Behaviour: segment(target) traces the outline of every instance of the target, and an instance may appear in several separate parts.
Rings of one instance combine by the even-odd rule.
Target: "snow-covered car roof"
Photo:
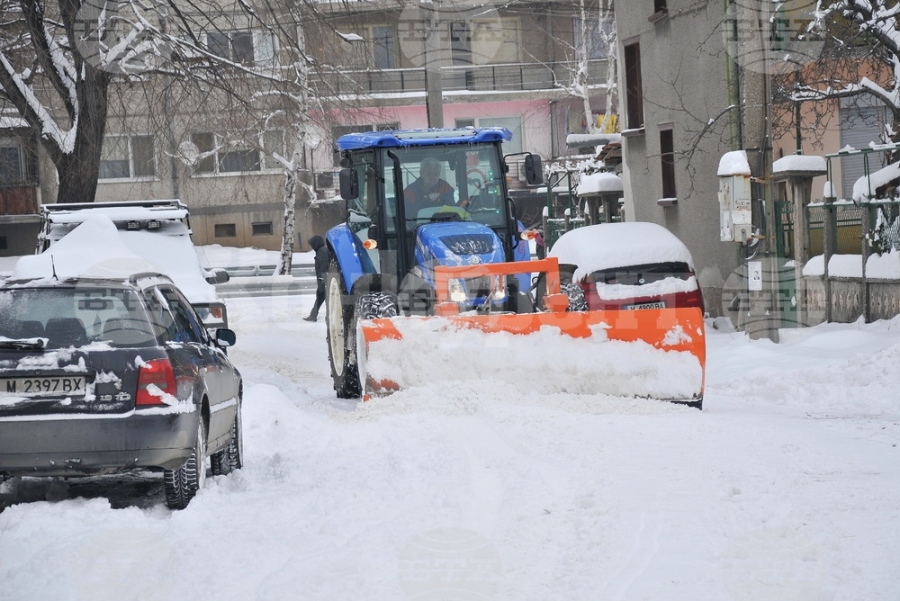
[[[16,280],[27,279],[52,278],[54,273],[60,279],[79,277],[103,277],[124,279],[139,272],[158,272],[168,275],[191,303],[214,302],[218,300],[214,286],[206,281],[186,225],[179,221],[163,222],[157,230],[141,230],[127,231],[119,230],[105,211],[89,214],[86,219],[40,254],[22,257],[16,264],[10,278]]]
[[[692,257],[686,246],[666,228],[651,222],[620,222],[586,226],[564,233],[549,250],[548,256],[557,257],[560,263],[573,265],[577,267],[573,278],[578,279],[592,272],[619,267],[666,262],[683,262],[694,268]]]

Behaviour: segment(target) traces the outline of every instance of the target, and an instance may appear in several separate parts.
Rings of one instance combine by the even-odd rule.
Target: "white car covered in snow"
[[[228,325],[226,304],[217,294],[214,284],[228,282],[228,274],[222,269],[207,270],[202,267],[192,240],[188,207],[179,200],[146,200],[98,203],[71,203],[42,205],[41,210],[41,228],[37,243],[36,254],[43,252],[91,217],[99,214],[110,218],[116,226],[125,245],[136,255],[155,267],[157,271],[168,275],[185,295],[210,330]]]

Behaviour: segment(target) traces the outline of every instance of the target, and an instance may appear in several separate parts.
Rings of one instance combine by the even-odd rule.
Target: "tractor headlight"
[[[507,294],[506,287],[506,280],[505,276],[497,275],[492,275],[490,278],[490,286],[489,301],[494,302],[500,301],[506,298]]]
[[[465,288],[462,281],[457,278],[453,278],[448,281],[449,294],[451,302],[459,303],[466,302],[468,299]]]

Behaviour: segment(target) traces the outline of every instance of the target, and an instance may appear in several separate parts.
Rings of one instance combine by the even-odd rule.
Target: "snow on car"
[[[562,235],[549,251],[548,255],[557,257],[561,265],[561,270],[570,272],[572,280],[580,285],[590,310],[699,307],[703,311],[703,298],[689,250],[676,236],[663,227],[649,222],[622,222],[592,225],[572,230]]]
[[[0,481],[10,476],[65,477],[162,471],[167,506],[182,510],[204,484],[207,457],[214,475],[226,474],[242,466],[241,378],[223,350],[235,343],[235,332],[220,327],[211,338],[200,318],[169,277],[150,271],[151,266],[126,247],[110,218],[95,214],[43,254],[21,257],[10,277],[0,285]]]
[[[99,214],[108,217],[116,226],[123,241],[132,252],[149,263],[153,270],[170,276],[200,315],[208,328],[228,327],[227,309],[223,300],[218,296],[214,284],[228,282],[228,274],[222,269],[207,270],[202,267],[191,238],[188,207],[178,200],[132,201],[101,203],[77,203],[42,205],[42,222],[36,252],[40,253],[53,245],[90,217]]]

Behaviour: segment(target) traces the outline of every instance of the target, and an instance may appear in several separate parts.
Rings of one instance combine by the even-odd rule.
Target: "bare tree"
[[[256,144],[262,132],[276,126],[291,131],[290,150],[264,149],[283,169],[284,231],[280,272],[289,273],[293,246],[296,201],[299,193],[307,202],[314,197],[306,159],[311,133],[310,71],[318,66],[306,53],[305,31],[309,25],[328,27],[315,1],[240,0],[231,4],[215,0],[169,0],[147,3],[136,0],[69,0],[56,3],[27,0],[0,0],[0,100],[12,105],[35,132],[57,170],[59,182],[57,202],[92,201],[95,196],[110,102],[118,102],[126,118],[129,110],[124,97],[142,90],[151,119],[169,142],[171,160],[194,164],[209,159],[220,147],[197,149],[178,142],[172,115],[194,111],[194,119],[212,121],[227,131],[229,140],[216,140],[216,144],[233,143]],[[267,56],[256,55],[254,35],[268,35]]]
[[[793,102],[824,101],[845,98],[868,96],[883,104],[892,115],[893,125],[886,134],[889,141],[900,141],[900,40],[898,34],[900,9],[895,0],[817,0],[814,20],[809,27],[810,35],[820,35],[824,40],[824,50],[819,60],[792,81],[783,81],[782,88],[787,99]]]

